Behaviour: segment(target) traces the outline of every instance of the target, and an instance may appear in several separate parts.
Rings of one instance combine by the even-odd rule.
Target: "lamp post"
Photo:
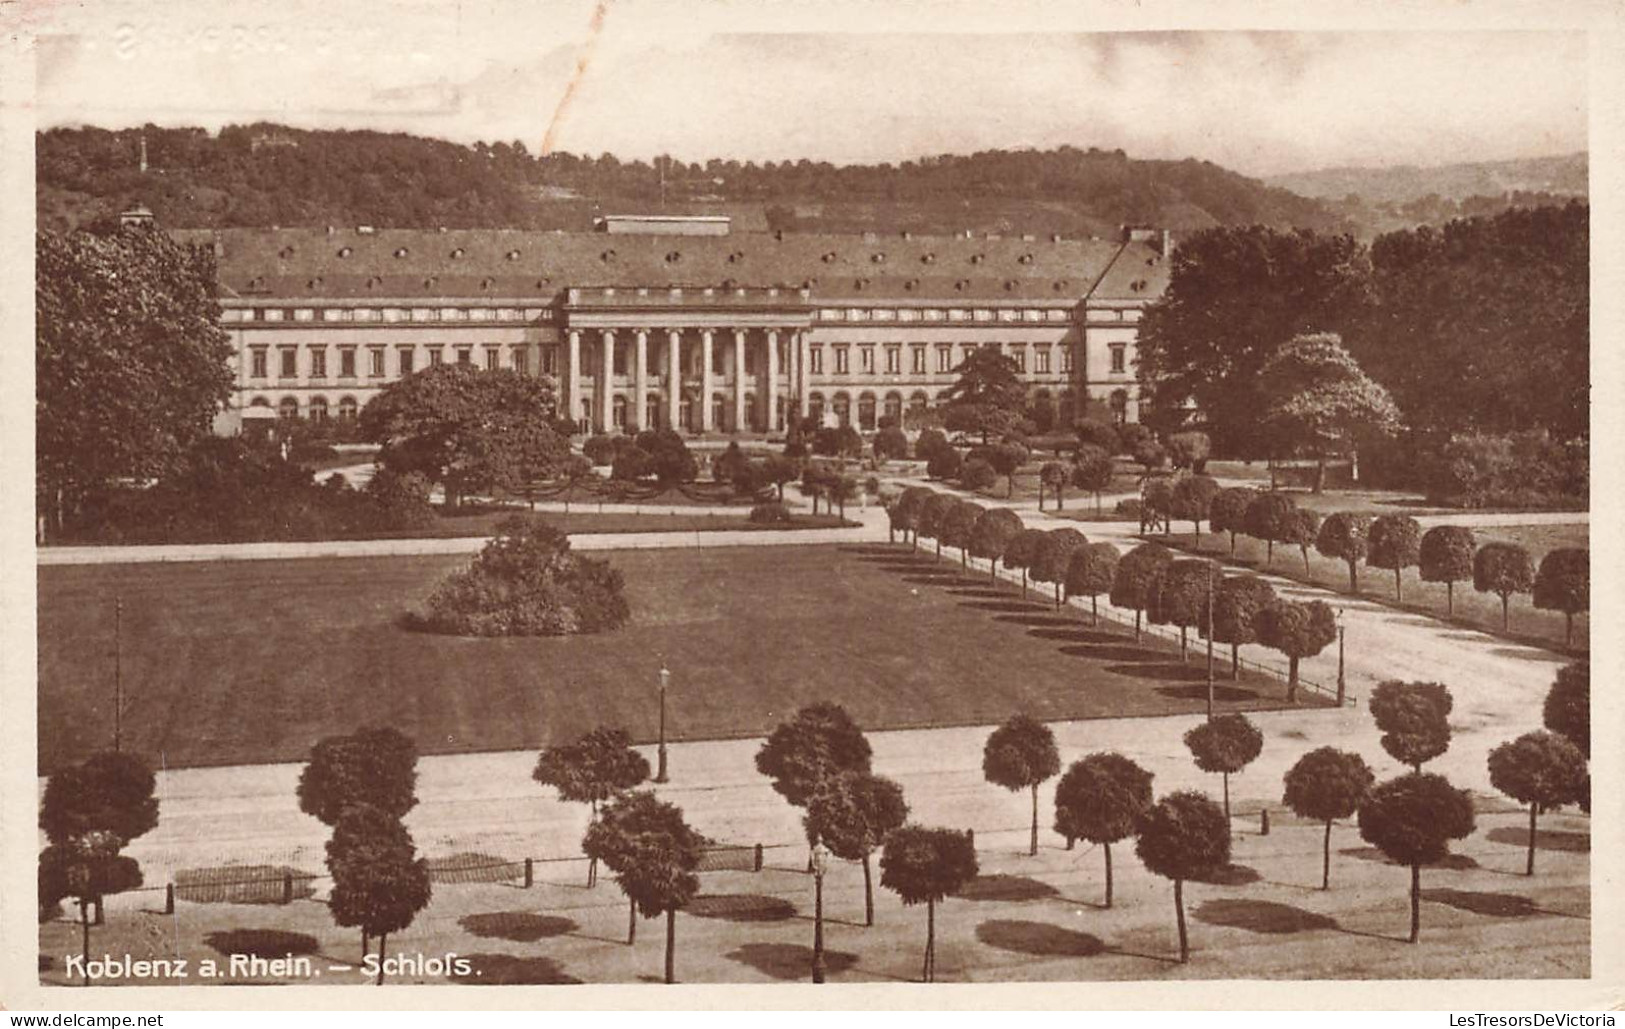
[[[826,973],[823,934],[823,916],[822,893],[824,877],[828,867],[830,852],[820,839],[814,843],[811,853],[811,861],[815,887],[815,904],[814,937],[812,967],[812,981],[816,984],[824,984]]]
[[[668,769],[666,739],[666,699],[670,676],[669,670],[663,666],[659,669],[659,732],[657,756],[657,773],[653,781],[657,783],[666,783],[668,779]]]
[[[1340,708],[1344,705],[1346,697],[1345,658],[1345,625],[1343,621],[1344,609],[1340,607],[1337,612],[1338,646],[1337,703]]]

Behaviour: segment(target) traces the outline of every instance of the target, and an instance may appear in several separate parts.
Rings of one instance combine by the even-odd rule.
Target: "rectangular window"
[[[872,346],[864,346],[860,348],[860,365],[861,371],[865,374],[873,374],[875,369],[875,348]]]
[[[1011,356],[1016,363],[1018,373],[1025,373],[1027,369],[1026,356],[1026,347],[1012,347]]]
[[[280,350],[280,364],[279,375],[283,378],[292,378],[297,377],[297,349],[290,347]]]
[[[468,347],[460,347],[456,349],[456,360],[459,365],[472,365],[472,349]]]
[[[961,360],[968,360],[975,352],[978,348],[976,344],[965,344],[962,349]]]
[[[385,352],[383,348],[372,348],[369,352],[369,376],[381,378],[385,375]]]
[[[948,373],[952,371],[953,364],[952,359],[952,352],[950,346],[939,346],[937,350],[937,373]]]
[[[429,366],[433,367],[443,364],[443,355],[442,348],[438,347],[428,347]]]
[[[550,345],[542,348],[543,372],[548,375],[557,375],[558,369],[557,346]],[[516,353],[522,354],[522,351]]]
[[[415,354],[413,348],[401,348],[398,352],[398,360],[399,376],[404,377],[413,374]]]
[[[1122,373],[1126,371],[1126,346],[1122,344],[1113,344],[1110,348],[1110,370],[1114,373]]]
[[[815,375],[819,375],[823,374],[823,358],[824,348],[821,346],[814,346],[809,349],[810,373]]]
[[[901,349],[898,347],[888,347],[886,353],[886,370],[888,374],[900,374],[901,370]]]
[[[325,348],[312,348],[311,353],[311,376],[315,378],[325,378],[327,374],[327,352]]]
[[[342,348],[340,352],[340,376],[352,378],[356,376],[356,351],[352,348]]]
[[[839,346],[835,348],[835,374],[840,375],[848,374],[849,370],[849,348],[844,346]]]
[[[267,351],[263,348],[256,348],[251,351],[251,375],[255,378],[267,378],[268,372]]]
[[[911,366],[912,374],[921,375],[926,373],[926,348],[923,346],[916,346],[912,349]]]
[[[488,347],[485,352],[485,368],[489,371],[497,371],[500,367],[500,350],[496,347]]]
[[[1049,374],[1051,370],[1051,349],[1047,345],[1035,349],[1034,357],[1035,361],[1035,370],[1037,374]]]
[[[511,350],[510,361],[512,370],[522,375],[529,375],[528,358],[528,346],[516,346]]]
[[[1073,351],[1071,346],[1067,345],[1063,345],[1061,351],[1061,370],[1063,374],[1070,374],[1073,370]]]

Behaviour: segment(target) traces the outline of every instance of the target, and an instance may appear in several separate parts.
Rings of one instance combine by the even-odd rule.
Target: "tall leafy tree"
[[[1219,563],[1205,559],[1180,559],[1171,562],[1162,578],[1159,595],[1152,619],[1154,623],[1176,625],[1180,631],[1181,660],[1188,657],[1188,630],[1192,627],[1205,628],[1210,598],[1217,593],[1220,583]]]
[[[1138,641],[1142,630],[1142,617],[1147,611],[1152,612],[1154,621],[1163,578],[1173,561],[1172,552],[1160,544],[1144,542],[1124,554],[1118,561],[1109,598],[1113,606],[1135,610],[1135,636]]]
[[[1559,669],[1552,685],[1549,689],[1543,707],[1543,723],[1546,728],[1567,738],[1588,758],[1591,752],[1589,670],[1589,662],[1578,662]]]
[[[1275,591],[1269,583],[1256,576],[1232,576],[1223,578],[1218,584],[1215,594],[1212,624],[1214,642],[1230,644],[1232,651],[1232,680],[1239,679],[1239,645],[1260,642],[1258,621],[1260,613],[1277,599]]]
[[[1369,551],[1369,536],[1371,520],[1368,516],[1350,512],[1340,512],[1327,517],[1321,526],[1315,544],[1318,552],[1325,557],[1343,560],[1349,569],[1351,594],[1359,594],[1358,567]]]
[[[1022,573],[1022,589],[1024,599],[1028,591],[1029,572],[1041,542],[1046,534],[1046,530],[1031,528],[1024,528],[1007,543],[1002,559],[1006,568],[1020,569]]]
[[[956,892],[977,875],[978,865],[971,837],[957,830],[908,824],[888,834],[881,859],[881,885],[896,892],[906,906],[927,904],[928,927],[922,977],[925,982],[935,982],[935,907],[940,901]]]
[[[1012,439],[987,448],[987,459],[996,474],[1005,478],[1007,485],[1007,498],[1013,497],[1014,477],[1017,471],[1031,459],[1031,453],[1025,445]]]
[[[874,925],[874,901],[871,857],[889,833],[903,825],[909,810],[901,787],[892,780],[862,772],[846,772],[824,779],[809,799],[804,823],[810,842],[822,841],[837,856],[844,860],[860,862],[864,873],[865,907],[865,925]]]
[[[1555,811],[1567,804],[1579,802],[1589,789],[1585,755],[1564,736],[1547,731],[1529,732],[1494,748],[1488,756],[1488,769],[1492,785],[1507,796],[1529,806],[1529,821],[1526,875],[1534,874],[1538,815],[1543,811]]]
[[[1500,598],[1503,612],[1503,631],[1509,630],[1509,605],[1512,594],[1531,592],[1535,579],[1535,569],[1529,553],[1522,545],[1500,542],[1489,542],[1480,547],[1474,555],[1473,574],[1474,590],[1483,593],[1493,593]]]
[[[1449,840],[1468,837],[1475,828],[1473,805],[1468,791],[1455,788],[1442,776],[1412,772],[1374,786],[1356,812],[1361,838],[1379,848],[1389,859],[1410,867],[1410,943],[1420,940],[1420,867],[1442,861],[1449,853]]]
[[[1574,615],[1589,610],[1589,550],[1581,548],[1558,548],[1548,552],[1542,559],[1533,584],[1533,604],[1538,609],[1558,610],[1564,613],[1566,620],[1565,645],[1572,646]]]
[[[1028,572],[1034,581],[1053,584],[1055,606],[1060,607],[1062,600],[1062,591],[1070,565],[1071,555],[1078,549],[1089,544],[1084,534],[1072,528],[1065,527],[1047,531],[1038,544]]]
[[[1289,661],[1287,701],[1296,701],[1300,660],[1315,656],[1337,638],[1335,613],[1322,601],[1297,602],[1284,599],[1277,599],[1257,612],[1254,617],[1258,641],[1271,648],[1280,651]]]
[[[532,778],[541,785],[554,787],[562,800],[575,803],[588,802],[593,822],[597,820],[600,804],[643,783],[649,777],[650,767],[646,758],[631,747],[629,734],[624,729],[600,727],[569,743],[550,746],[540,753]],[[588,886],[596,885],[597,860],[589,858]]]
[[[1019,515],[1007,508],[991,508],[980,515],[972,529],[969,551],[972,555],[988,560],[990,580],[996,580],[997,565],[1011,542],[1023,531],[1024,525]]]
[[[1098,625],[1098,599],[1100,595],[1110,593],[1115,581],[1119,555],[1116,547],[1109,543],[1100,542],[1078,547],[1073,550],[1070,558],[1065,585],[1067,597],[1088,596],[1091,603],[1092,624]]]
[[[960,549],[962,570],[968,568],[968,558],[972,544],[974,531],[978,522],[987,510],[974,502],[962,500],[952,508],[944,519],[940,532],[941,541],[945,544]]]
[[[1030,790],[1032,810],[1029,856],[1036,856],[1038,851],[1039,809],[1038,791],[1041,784],[1060,772],[1060,759],[1053,732],[1044,724],[1026,715],[1018,714],[1007,720],[990,734],[984,746],[983,763],[984,777],[991,783],[1012,791]]]
[[[1227,824],[1230,819],[1228,776],[1241,771],[1260,754],[1263,742],[1262,734],[1243,714],[1233,713],[1209,719],[1187,731],[1183,739],[1198,767],[1205,772],[1221,774],[1223,786],[1223,809]]]
[[[862,731],[842,706],[824,700],[803,707],[790,719],[775,727],[755,756],[757,770],[772,780],[773,789],[794,806],[803,807],[827,778],[843,773],[869,773],[872,750]]]
[[[908,542],[916,549],[920,514],[926,500],[932,495],[932,491],[924,487],[914,486],[903,490],[888,508],[889,532],[901,531]]]
[[[569,454],[568,440],[555,432],[556,399],[550,380],[507,370],[487,371],[457,362],[430,367],[389,384],[361,410],[361,430],[367,438],[383,444],[379,464],[398,472],[420,472],[442,487],[453,507],[466,495],[486,491],[514,491],[525,481],[553,477]]]
[[[333,885],[328,905],[336,925],[361,928],[365,954],[369,936],[379,938],[377,984],[383,984],[388,935],[408,928],[432,897],[427,861],[417,856],[414,840],[395,815],[364,803],[347,807],[340,816],[325,850]]]
[[[1366,559],[1368,566],[1394,570],[1397,601],[1402,599],[1402,573],[1404,568],[1418,565],[1420,557],[1421,530],[1418,521],[1406,515],[1389,514],[1377,517],[1371,524],[1369,532],[1369,548]]]
[[[160,230],[129,228],[104,233],[43,231],[36,235],[35,460],[39,506],[57,528],[87,497],[121,480],[158,478],[177,466],[190,447],[210,435],[212,420],[231,393],[229,336],[220,326],[214,256],[210,250],[182,245]]]
[[[666,915],[665,983],[675,983],[675,916],[699,891],[697,872],[705,840],[685,822],[681,809],[645,790],[623,794],[607,805],[584,837],[583,850],[601,860],[611,870],[630,903],[628,944],[635,942],[636,917],[653,918]]]
[[[1244,534],[1266,542],[1266,568],[1273,563],[1273,543],[1288,541],[1296,516],[1296,504],[1291,497],[1283,493],[1272,491],[1255,494],[1249,502],[1243,517]]]
[[[1193,399],[1216,446],[1227,452],[1262,454],[1266,445],[1259,416],[1270,404],[1260,373],[1272,358],[1297,334],[1348,327],[1364,310],[1367,300],[1368,263],[1363,248],[1349,236],[1320,236],[1308,231],[1283,232],[1258,226],[1204,230],[1184,239],[1172,257],[1169,287],[1145,312],[1138,343],[1138,369],[1147,386],[1147,404],[1173,408]]]
[[[935,556],[940,557],[943,543],[943,527],[948,515],[959,502],[959,498],[947,493],[933,492],[931,496],[922,502],[917,521],[916,535],[922,534],[934,541],[935,547]]]
[[[1221,488],[1214,496],[1209,507],[1209,523],[1211,531],[1228,533],[1230,538],[1230,555],[1234,557],[1237,534],[1247,532],[1247,512],[1254,499],[1260,495],[1258,490],[1242,487]]]
[[[1334,333],[1316,333],[1296,336],[1272,356],[1261,372],[1259,386],[1268,402],[1261,415],[1277,452],[1307,454],[1318,461],[1314,489],[1317,494],[1324,488],[1326,459],[1331,455],[1352,454],[1359,438],[1390,437],[1400,431],[1400,412],[1385,388],[1365,374]]]
[[[296,788],[300,810],[333,827],[348,807],[362,803],[400,819],[416,805],[417,753],[414,741],[392,727],[372,727],[347,735],[322,738],[312,748],[310,758],[302,771]]]
[[[1077,487],[1093,494],[1096,502],[1096,514],[1101,513],[1101,493],[1110,487],[1116,470],[1116,465],[1109,451],[1103,447],[1085,442],[1080,445],[1074,457],[1072,481]]]
[[[1211,505],[1219,489],[1216,482],[1207,475],[1184,475],[1174,482],[1172,493],[1170,514],[1174,517],[1192,522],[1196,545],[1200,546],[1202,521],[1211,517]]]
[[[955,368],[957,380],[943,395],[944,423],[950,431],[978,434],[985,445],[993,437],[1007,434],[1019,425],[1026,405],[1026,388],[1014,359],[991,347],[976,347]]]
[[[1453,699],[1447,687],[1439,683],[1390,680],[1378,683],[1366,702],[1377,726],[1383,734],[1379,743],[1390,756],[1420,772],[1422,763],[1443,754],[1448,748],[1452,734],[1448,718],[1453,706]]]
[[[1116,753],[1093,753],[1073,763],[1062,776],[1056,788],[1056,830],[1069,839],[1083,839],[1102,846],[1105,872],[1105,906],[1110,909],[1113,899],[1113,877],[1111,845],[1136,835],[1153,802],[1152,787],[1153,775],[1128,758]]]
[[[126,842],[116,832],[96,830],[75,835],[63,841],[48,845],[40,854],[38,872],[39,901],[43,909],[53,909],[64,899],[73,898],[79,910],[82,956],[85,963],[84,985],[89,986],[91,907],[102,903],[105,896],[139,888],[143,882],[143,876],[137,861],[121,853]]]
[[[1429,529],[1421,537],[1418,553],[1419,573],[1424,582],[1444,582],[1447,586],[1447,614],[1453,615],[1453,588],[1456,581],[1472,580],[1476,540],[1472,529],[1464,526],[1441,525]]]
[[[1173,881],[1181,964],[1189,961],[1189,946],[1183,899],[1183,885],[1186,880],[1204,878],[1230,861],[1231,838],[1227,814],[1203,794],[1193,791],[1179,791],[1162,798],[1141,819],[1136,851],[1148,871]]]
[[[1359,754],[1328,747],[1321,747],[1306,754],[1296,762],[1284,777],[1283,803],[1300,817],[1324,823],[1322,890],[1329,889],[1330,847],[1332,829],[1335,821],[1353,816],[1374,782],[1374,775]]]

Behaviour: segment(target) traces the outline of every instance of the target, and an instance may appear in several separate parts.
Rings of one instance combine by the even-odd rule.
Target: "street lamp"
[[[814,843],[811,853],[811,863],[815,886],[815,905],[814,938],[812,966],[812,981],[816,984],[824,983],[826,974],[823,935],[823,912],[822,895],[824,875],[827,871],[831,852],[819,839]]]
[[[1345,661],[1345,625],[1343,621],[1344,609],[1339,606],[1336,616],[1338,635],[1337,703],[1340,708],[1344,705],[1346,696]]]
[[[653,781],[657,783],[666,783],[668,779],[668,772],[666,738],[666,699],[670,676],[669,670],[663,666],[659,669],[659,733],[657,757],[657,773]]]

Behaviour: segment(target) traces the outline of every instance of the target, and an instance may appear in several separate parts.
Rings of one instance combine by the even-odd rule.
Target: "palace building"
[[[1083,414],[1137,420],[1134,345],[1141,311],[1167,285],[1170,236],[1132,227],[1116,240],[1021,236],[733,233],[725,219],[643,215],[602,217],[595,232],[372,229],[233,229],[177,231],[177,239],[214,249],[225,325],[235,346],[235,394],[226,422],[279,418],[350,419],[385,385],[424,367],[451,361],[549,376],[558,383],[561,405],[585,432],[674,427],[693,433],[777,433],[797,411],[868,431],[884,416],[931,407],[955,381],[954,368],[973,348],[994,346],[1015,360],[1035,402],[1065,425]]]

